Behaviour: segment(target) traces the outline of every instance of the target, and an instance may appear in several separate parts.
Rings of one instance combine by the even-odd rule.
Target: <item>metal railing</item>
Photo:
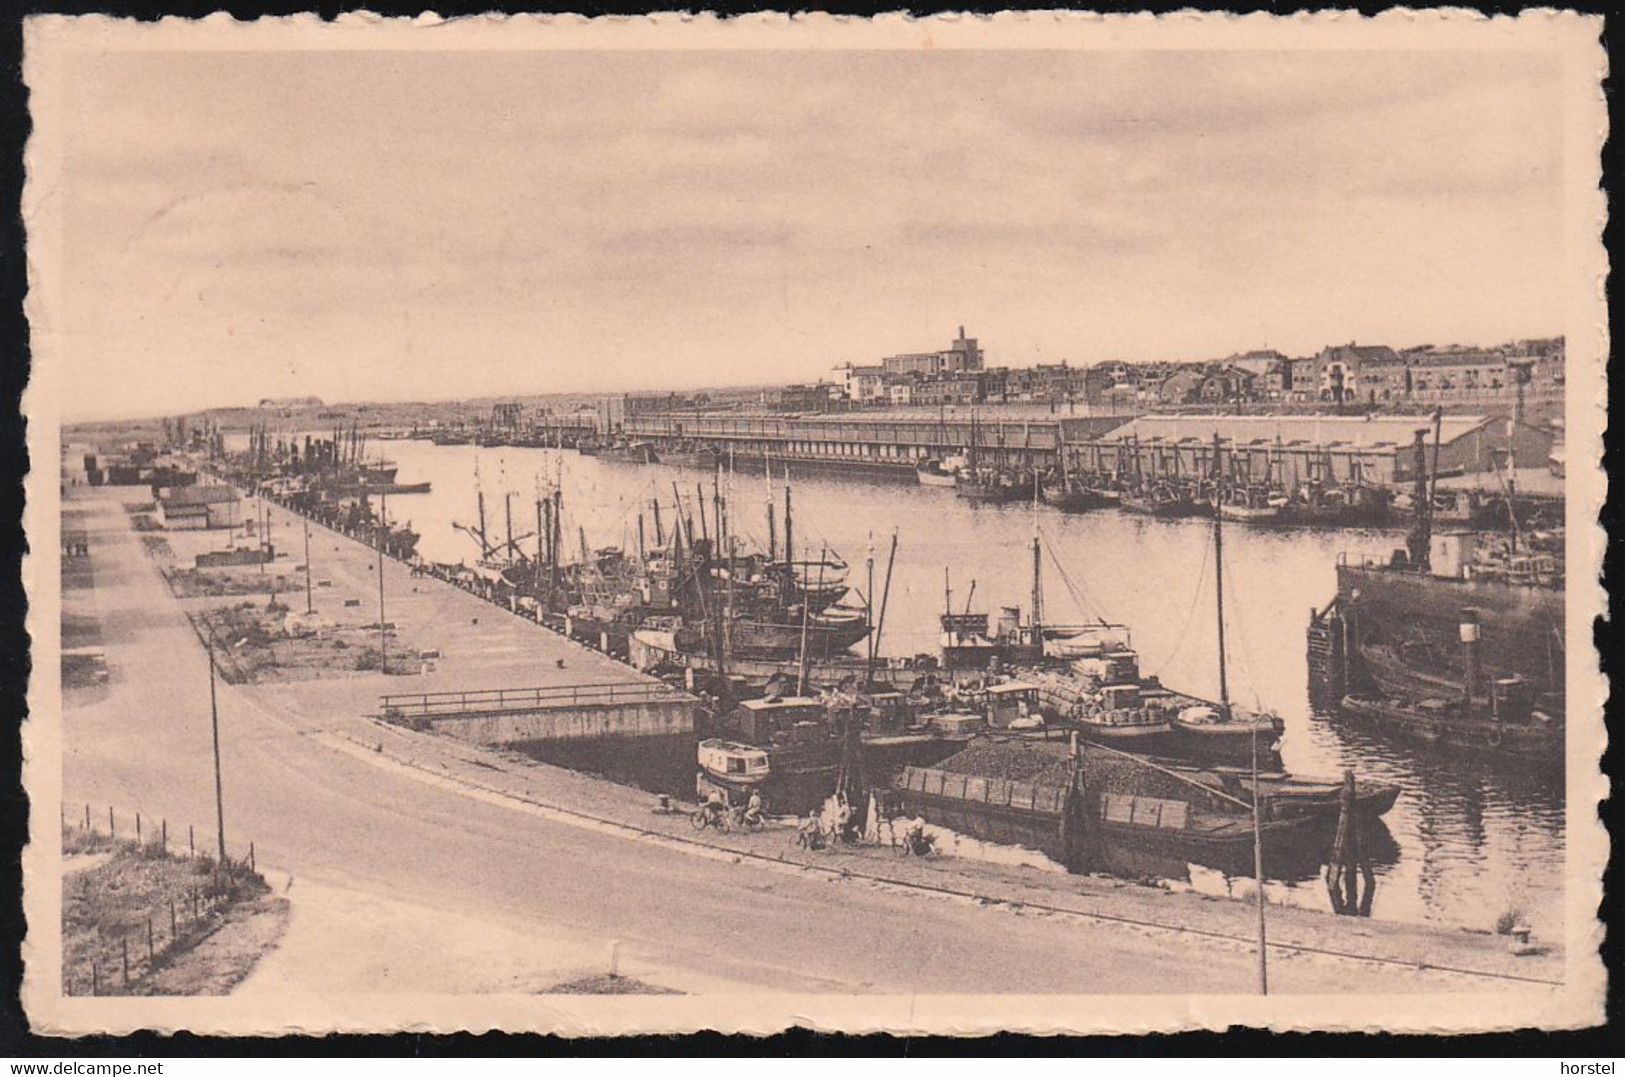
[[[659,682],[627,684],[595,684],[380,695],[380,712],[384,717],[417,718],[453,717],[559,709],[575,706],[643,702],[658,700],[683,701],[695,698]]]

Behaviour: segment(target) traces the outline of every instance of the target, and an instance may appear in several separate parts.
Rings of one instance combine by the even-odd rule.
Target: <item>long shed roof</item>
[[[1211,441],[1215,434],[1232,444],[1267,443],[1328,445],[1336,444],[1375,449],[1412,444],[1417,430],[1427,430],[1430,440],[1433,423],[1431,416],[1339,416],[1293,415],[1270,416],[1148,415],[1133,419],[1101,436],[1101,441],[1127,440],[1177,442],[1186,440]],[[1449,444],[1484,427],[1491,420],[1480,416],[1447,416],[1442,419],[1441,443]]]

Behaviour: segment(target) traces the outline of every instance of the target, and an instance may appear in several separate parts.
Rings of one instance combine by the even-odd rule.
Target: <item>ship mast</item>
[[[1261,828],[1261,794],[1259,780],[1258,720],[1254,717],[1250,721],[1252,794],[1251,798],[1255,885],[1257,893],[1257,944],[1259,992],[1268,995],[1267,946]],[[1214,520],[1213,526],[1219,674],[1220,712],[1222,720],[1229,721],[1232,714],[1228,686],[1225,635],[1223,580],[1222,514],[1220,510],[1221,439],[1217,430],[1214,435],[1213,471],[1215,479],[1213,496]]]
[[[1220,509],[1219,484],[1222,473],[1220,453],[1221,440],[1219,434],[1215,431],[1213,470],[1215,483],[1214,490],[1214,521],[1213,532],[1215,563],[1215,580],[1217,615],[1218,664],[1221,717],[1227,722],[1232,714],[1228,689],[1225,634],[1223,583],[1222,516]]]
[[[1043,658],[1042,636],[1041,553],[1038,508],[1038,485],[1035,480],[1034,488],[1033,509],[1031,617],[1033,644],[1038,650],[1039,659]]]

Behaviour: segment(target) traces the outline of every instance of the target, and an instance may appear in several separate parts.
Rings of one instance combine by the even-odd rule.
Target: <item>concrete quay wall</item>
[[[693,733],[697,700],[683,698],[621,703],[581,704],[522,713],[459,716],[428,719],[428,725],[433,731],[486,747],[502,747],[531,742],[592,739],[606,737],[655,737]]]

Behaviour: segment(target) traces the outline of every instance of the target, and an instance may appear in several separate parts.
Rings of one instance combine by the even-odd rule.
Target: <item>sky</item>
[[[1217,357],[1260,346],[1307,355],[1330,343],[1486,343],[1561,332],[1561,67],[1538,52],[804,52],[405,52],[117,53],[80,59],[66,82],[61,263],[69,418],[177,412],[309,393],[330,401],[433,399],[524,393],[666,389],[815,380],[842,362],[944,348],[962,324],[997,364]]]

